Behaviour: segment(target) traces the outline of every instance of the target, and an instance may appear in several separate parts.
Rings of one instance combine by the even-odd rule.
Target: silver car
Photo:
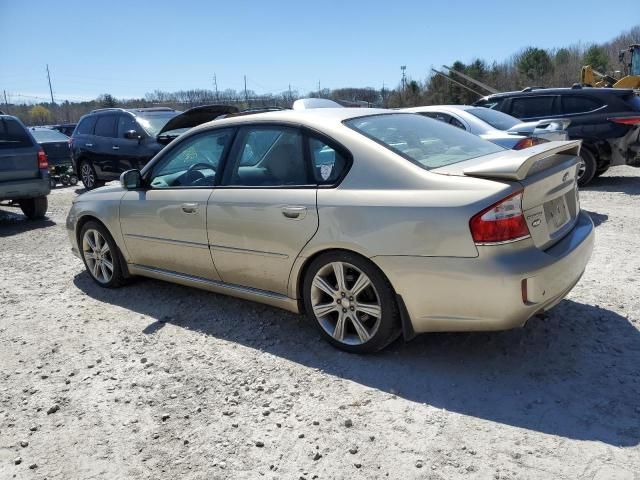
[[[579,280],[591,254],[595,231],[589,216],[580,210],[575,178],[580,142],[551,142],[518,151],[508,150],[444,123],[414,114],[372,109],[324,108],[263,113],[216,120],[196,127],[172,142],[142,169],[123,172],[120,185],[104,187],[78,196],[68,214],[67,227],[73,251],[83,260],[91,277],[102,287],[120,287],[130,276],[145,276],[253,300],[295,312],[305,312],[324,337],[335,346],[353,353],[380,350],[402,334],[407,339],[420,332],[496,330],[522,326],[530,317],[557,304]]]
[[[518,119],[502,112],[483,107],[464,105],[433,105],[403,109],[406,111],[416,113],[436,119],[460,128],[509,149],[517,149],[527,148],[546,141],[561,141],[569,139],[567,129],[571,122],[567,120],[545,120],[526,122],[522,122]]]

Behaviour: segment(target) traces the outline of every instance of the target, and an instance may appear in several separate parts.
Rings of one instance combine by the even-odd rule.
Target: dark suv
[[[511,115],[524,121],[528,121],[555,118],[564,118],[572,121],[568,129],[570,139],[579,139],[583,141],[581,152],[582,163],[579,173],[579,185],[583,186],[606,171],[610,166],[625,165],[640,167],[640,99],[631,89],[593,88],[575,86],[571,88],[548,89],[538,88],[527,88],[522,91],[494,94],[480,99],[474,105],[495,109]]]
[[[45,216],[47,209],[47,196],[50,191],[50,182],[47,156],[45,152],[18,118],[0,113],[0,201],[9,201],[11,205],[18,205],[26,216],[32,219],[39,219]]]
[[[101,186],[106,181],[118,179],[121,173],[130,169],[140,169],[171,140],[187,129],[215,118],[223,114],[238,112],[235,107],[220,105],[208,105],[193,108],[183,112],[164,107],[159,107],[132,109],[108,108],[95,110],[82,117],[72,135],[71,144],[72,157],[75,171],[88,190]]]

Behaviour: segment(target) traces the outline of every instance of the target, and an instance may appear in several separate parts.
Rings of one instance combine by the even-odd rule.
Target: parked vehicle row
[[[339,108],[316,108],[231,116],[206,123],[184,133],[140,168],[133,168],[120,175],[120,184],[84,193],[74,201],[66,223],[72,247],[97,285],[116,288],[138,274],[253,300],[307,315],[331,344],[351,352],[379,351],[401,334],[407,339],[422,331],[493,330],[522,326],[529,318],[556,305],[580,279],[593,248],[594,228],[587,214],[580,210],[577,187],[580,141],[551,141],[514,151],[425,116],[389,110]],[[89,118],[93,134],[134,131],[142,126],[136,114],[131,128],[118,129],[122,111],[94,112]],[[163,129],[145,126],[145,135],[157,134]],[[116,137],[103,136],[110,147]]]
[[[473,105],[485,107],[509,114],[524,121],[532,121],[552,118],[571,120],[568,130],[569,138],[582,140],[581,158],[582,164],[579,173],[579,183],[582,187],[612,166],[625,165],[640,167],[640,98],[631,89],[578,87],[571,88],[545,89],[530,88],[517,92],[509,92],[490,95],[479,100]]]

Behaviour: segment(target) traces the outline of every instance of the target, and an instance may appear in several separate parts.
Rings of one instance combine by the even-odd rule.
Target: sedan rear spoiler
[[[479,163],[463,170],[464,175],[469,176],[485,178],[494,178],[520,181],[526,178],[536,163],[557,154],[576,156],[580,154],[581,140],[574,140],[572,141],[554,141],[541,144],[520,150],[509,150],[490,156],[493,157],[485,162]],[[533,171],[543,170],[541,165]]]

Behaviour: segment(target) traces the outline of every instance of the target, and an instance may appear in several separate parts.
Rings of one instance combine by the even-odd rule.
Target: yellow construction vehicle
[[[599,72],[588,65],[582,67],[581,74],[581,83],[586,86],[640,89],[640,44],[634,44],[624,50],[620,51],[619,58],[624,67],[623,76],[618,79],[612,76]]]

